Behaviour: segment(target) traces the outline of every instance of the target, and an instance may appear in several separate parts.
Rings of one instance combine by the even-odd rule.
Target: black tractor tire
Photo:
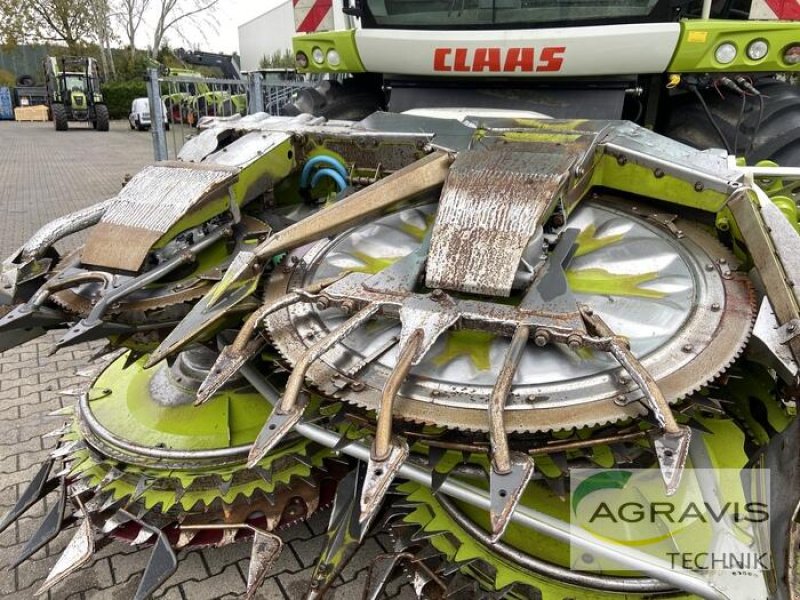
[[[35,85],[35,81],[32,75],[24,74],[17,78],[16,82],[18,86],[23,87],[31,87]]]
[[[96,104],[95,107],[95,128],[99,131],[103,131],[105,132],[109,131],[109,114],[107,106],[103,104]]]
[[[68,120],[66,108],[62,103],[52,103],[51,108],[52,117],[56,131],[64,131],[68,130]]]
[[[800,87],[769,77],[757,80],[754,84],[761,94],[764,102],[763,113],[759,118],[760,102],[758,97],[748,95],[741,123],[739,118],[743,98],[731,90],[719,85],[723,98],[714,89],[703,94],[710,112],[736,156],[744,156],[748,166],[767,159],[788,167],[800,167]],[[724,143],[710,121],[701,104],[694,94],[687,94],[672,106],[670,119],[662,134],[697,148],[724,148]]]
[[[294,116],[305,113],[324,117],[328,119],[349,120],[359,120],[378,110],[385,108],[385,98],[377,80],[372,77],[346,79],[342,82],[328,80],[313,88],[302,88],[291,102],[281,107],[280,114],[288,116]]]

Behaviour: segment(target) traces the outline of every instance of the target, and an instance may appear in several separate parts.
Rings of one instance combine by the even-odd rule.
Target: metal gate
[[[197,125],[204,116],[226,117],[264,112],[278,116],[282,107],[292,99],[299,89],[316,85],[311,81],[277,81],[266,77],[260,72],[248,73],[243,80],[180,76],[162,76],[157,68],[150,68],[148,72],[147,83],[152,134],[155,160],[167,160],[176,158],[184,142],[197,133]]]

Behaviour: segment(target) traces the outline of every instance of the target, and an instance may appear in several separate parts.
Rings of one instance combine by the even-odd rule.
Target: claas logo
[[[473,49],[463,48],[435,48],[434,53],[434,71],[441,72],[481,72],[502,73],[525,72],[558,72],[562,69],[565,47],[544,47],[537,53],[535,48],[529,47],[503,49],[490,47]]]

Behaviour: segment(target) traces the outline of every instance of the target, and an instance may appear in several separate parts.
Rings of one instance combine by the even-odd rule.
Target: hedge
[[[132,102],[136,98],[147,96],[147,89],[145,81],[141,80],[133,80],[131,81],[122,81],[108,82],[102,86],[102,91],[112,119],[127,119]]]

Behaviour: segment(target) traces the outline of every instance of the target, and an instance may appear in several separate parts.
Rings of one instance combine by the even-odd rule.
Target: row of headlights
[[[311,54],[311,58],[316,65],[322,66],[325,62],[332,67],[338,67],[341,62],[341,58],[337,50],[333,48],[329,49],[326,54],[320,47],[314,47]],[[309,59],[305,52],[299,50],[295,56],[297,65],[301,68],[307,68],[309,65]]]
[[[732,63],[737,58],[738,52],[737,46],[731,42],[722,42],[716,49],[714,55],[716,61],[722,65],[726,65]],[[746,56],[752,61],[759,61],[765,58],[769,51],[769,45],[767,41],[763,39],[757,39],[750,42],[745,49]],[[800,63],[800,43],[796,43],[789,46],[784,50],[782,58],[785,64],[790,65],[795,65]]]

